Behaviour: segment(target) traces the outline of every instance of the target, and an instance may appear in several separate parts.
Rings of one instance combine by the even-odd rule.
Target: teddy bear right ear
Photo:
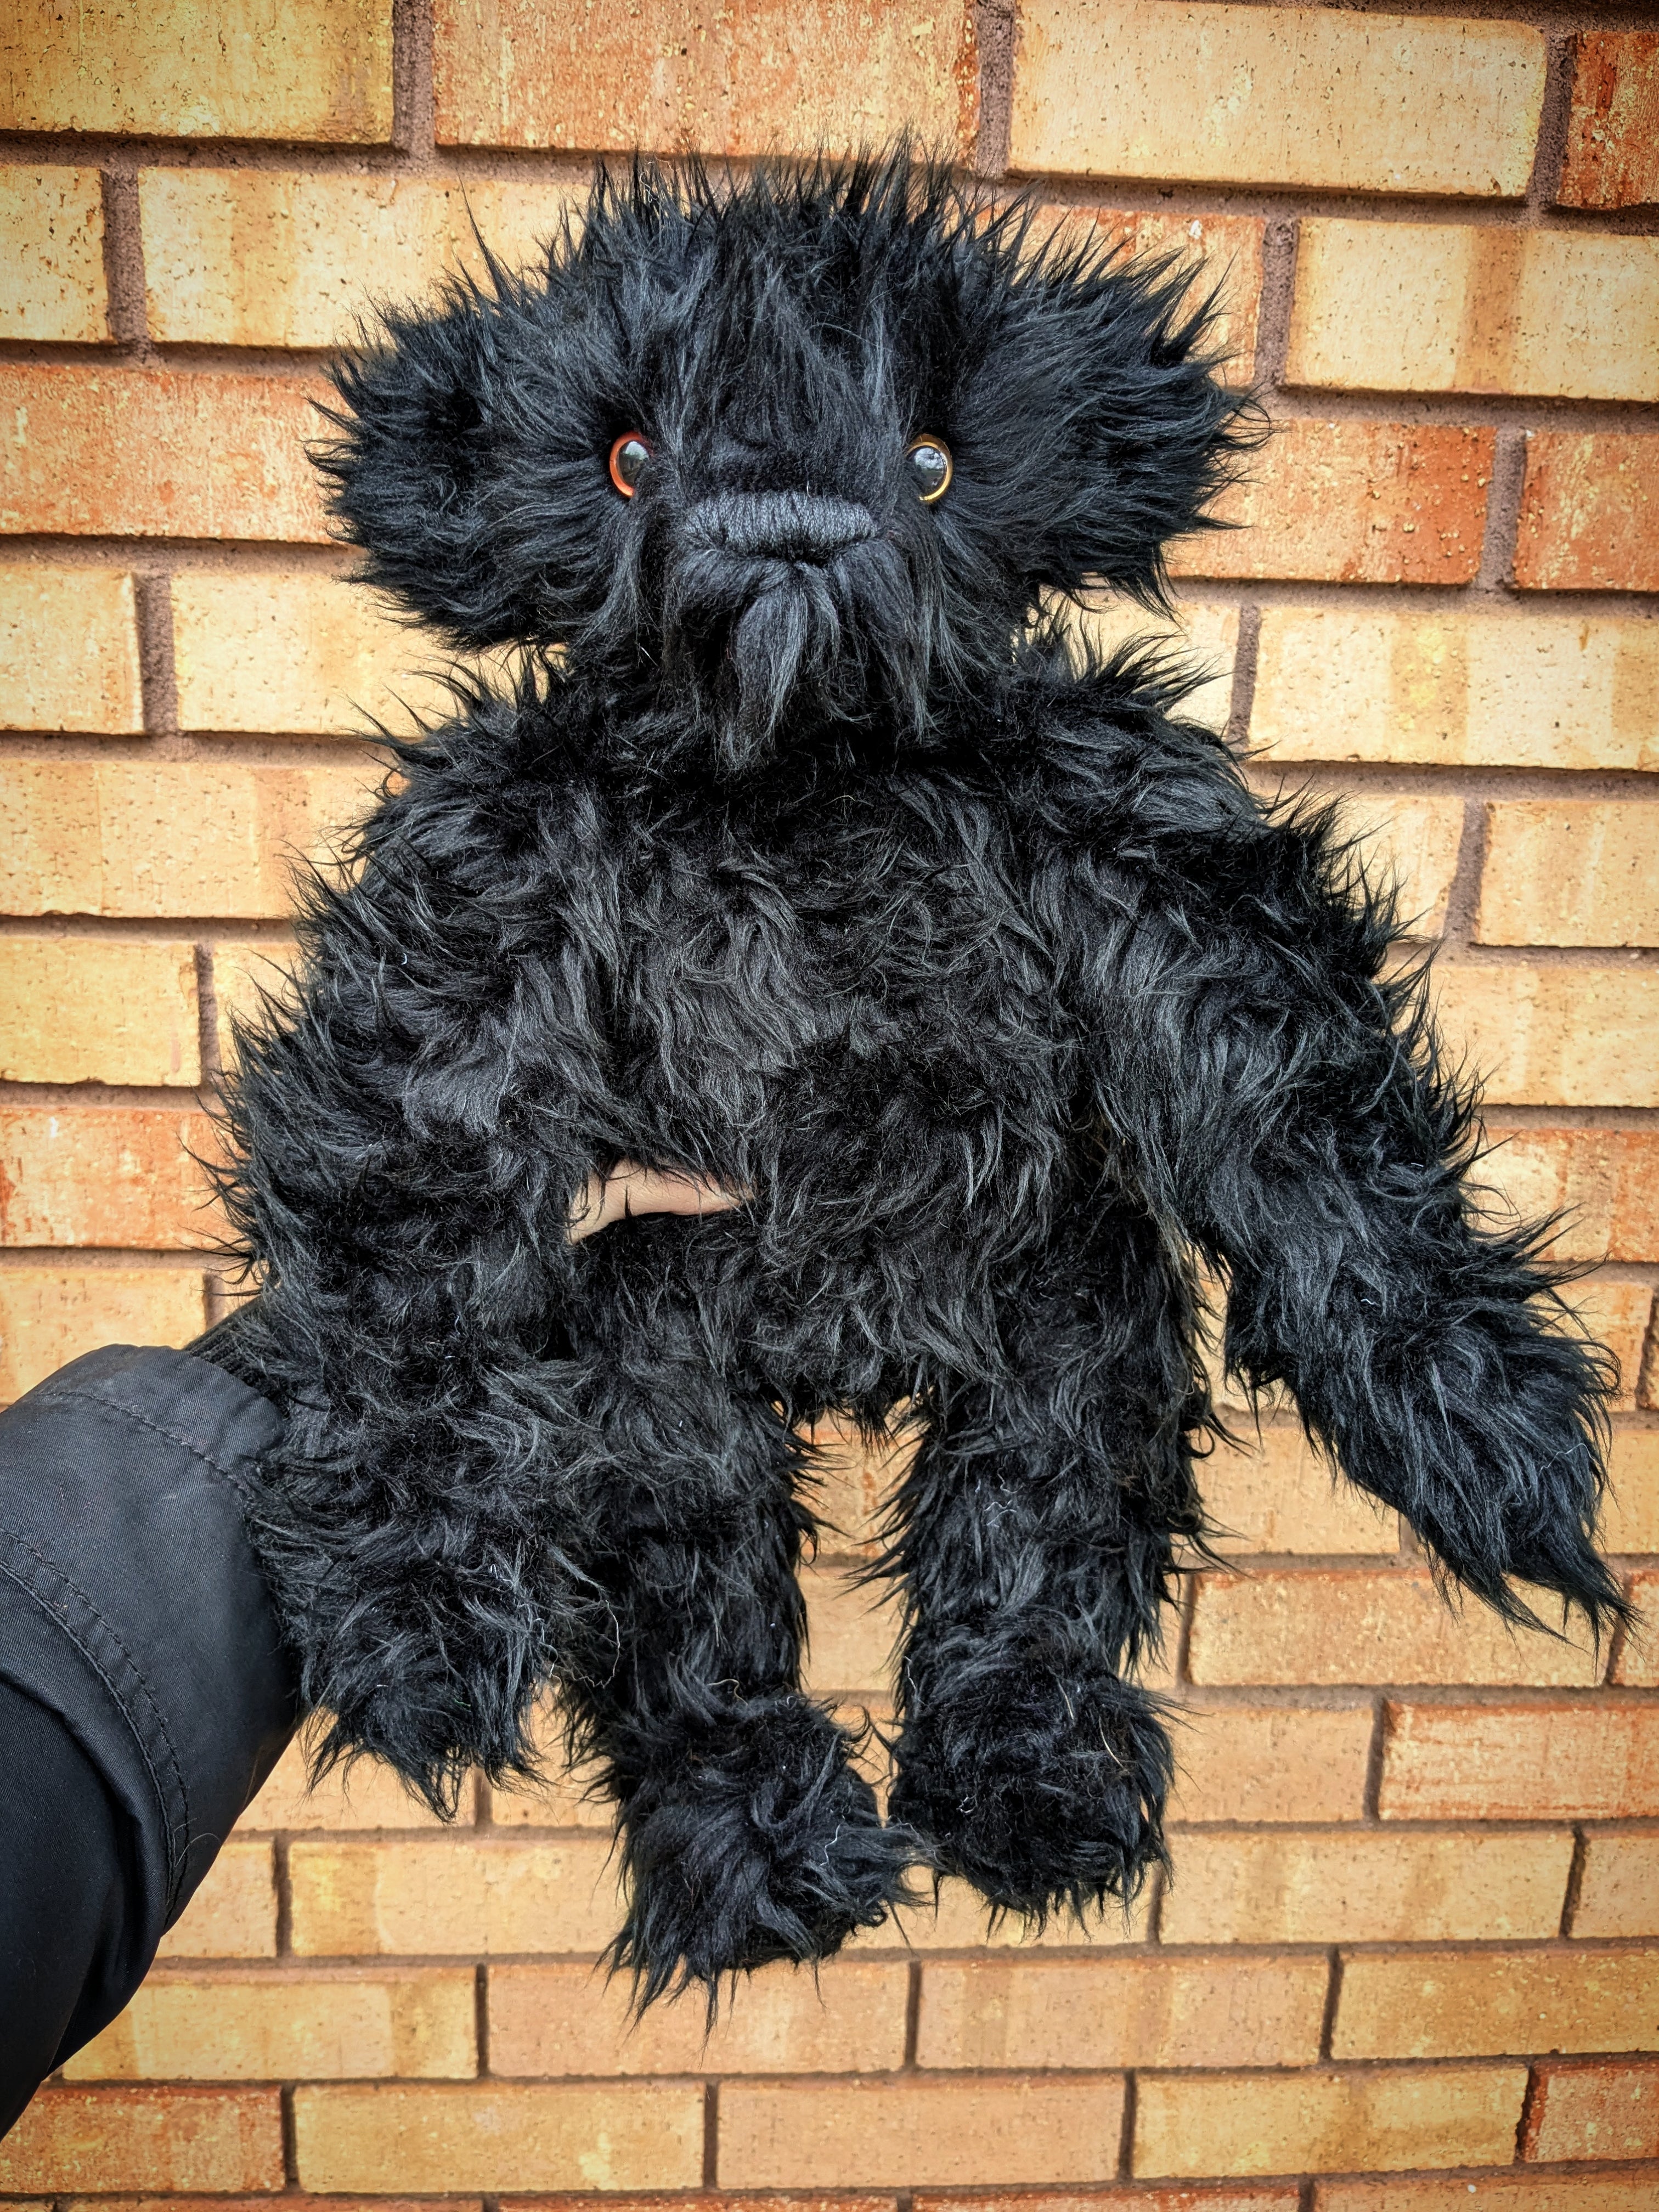
[[[364,552],[358,576],[383,591],[461,649],[478,649],[532,634],[537,617],[502,569],[488,514],[500,467],[497,429],[503,374],[498,303],[465,279],[455,279],[432,313],[383,310],[366,347],[336,363],[331,374],[340,404],[322,409],[338,434],[313,447],[312,458],[329,485],[329,505],[344,538]]]

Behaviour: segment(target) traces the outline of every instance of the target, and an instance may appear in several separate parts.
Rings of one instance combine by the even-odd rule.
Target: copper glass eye
[[[611,448],[609,458],[609,473],[616,489],[625,497],[633,497],[647,465],[653,457],[653,447],[638,432],[629,432],[617,438]]]
[[[926,434],[915,440],[907,449],[907,458],[913,482],[921,502],[930,504],[939,501],[949,487],[954,472],[951,453],[941,440]]]

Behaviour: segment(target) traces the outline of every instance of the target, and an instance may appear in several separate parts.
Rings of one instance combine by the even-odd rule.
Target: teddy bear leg
[[[1143,1218],[1127,1207],[1102,1224],[1106,1237],[1026,1288],[1009,1328],[1018,1367],[1013,1381],[938,1389],[934,1422],[901,1492],[891,1568],[905,1579],[911,1625],[899,1672],[902,1724],[889,1817],[917,1831],[936,1869],[967,1877],[994,1905],[1033,1919],[1130,1897],[1164,1850],[1161,1818],[1171,1771],[1170,1744],[1152,1698],[1129,1675],[1140,1650],[1158,1636],[1161,1605],[1171,1593],[1174,1537],[1202,1526],[1191,1472],[1190,1434],[1207,1406],[1193,1356],[1191,1292]]]
[[[902,1853],[884,1829],[872,1790],[852,1764],[853,1738],[798,1687],[804,1608],[794,1572],[807,1520],[791,1488],[799,1449],[763,1394],[744,1398],[710,1375],[680,1370],[670,1377],[616,1376],[603,1431],[616,1454],[600,1471],[606,1541],[580,1565],[592,1594],[581,1644],[560,1673],[575,1748],[599,1759],[617,1801],[629,1909],[611,1959],[633,1972],[640,2002],[695,1982],[714,2002],[721,1977],[777,1960],[811,1960],[831,1954],[854,1929],[878,1923],[902,1887]]]

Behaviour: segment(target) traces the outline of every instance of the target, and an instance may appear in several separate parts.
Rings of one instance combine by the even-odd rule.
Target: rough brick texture
[[[1514,567],[1515,582],[1524,590],[1659,591],[1659,435],[1535,430],[1528,434],[1525,482]]]
[[[449,143],[751,155],[848,151],[908,128],[922,141],[969,155],[976,135],[977,99],[974,10],[959,0],[925,8],[910,0],[756,0],[741,13],[678,0],[646,0],[626,9],[589,9],[551,20],[536,0],[436,0],[434,75],[438,140]]]
[[[1659,44],[1639,9],[1285,5],[1285,0],[16,0],[0,20],[0,1403],[101,1341],[185,1342],[234,1295],[204,1168],[216,1145],[207,1084],[294,959],[291,866],[334,852],[385,771],[367,732],[443,713],[442,648],[351,586],[307,457],[328,360],[369,312],[500,259],[521,269],[580,207],[593,154],[634,145],[740,160],[878,140],[901,125],[1035,209],[1034,238],[1202,263],[1226,380],[1259,386],[1273,431],[1223,507],[1237,527],[1178,544],[1162,612],[1087,587],[1065,619],[1096,653],[1152,634],[1194,669],[1186,715],[1247,745],[1252,787],[1328,802],[1426,950],[1448,1053],[1483,1078],[1493,1225],[1547,1216],[1575,1310],[1620,1360],[1601,1537],[1650,1623],[1659,1602]],[[1198,1469],[1220,1562],[1193,1557],[1144,1680],[1174,1708],[1170,1859],[1130,1907],[1025,1927],[947,1879],[813,1976],[772,1966],[726,1993],[712,2033],[695,1998],[633,2020],[599,1961],[621,1917],[609,1804],[560,1765],[557,1710],[540,1711],[544,1776],[514,1789],[469,1776],[447,1825],[372,1762],[310,1785],[304,1741],[287,1751],[162,1945],[146,1985],[0,2144],[0,2197],[29,2212],[248,2212],[276,2197],[346,2212],[1647,2212],[1658,2191],[1659,1634],[1620,1632],[1598,1653],[1443,1607],[1415,1540],[1325,1466],[1281,1391],[1254,1406],[1214,1358],[1212,1381],[1235,1436]],[[832,1414],[816,1431],[807,1681],[852,1726],[878,1793],[890,1780],[895,1608],[857,1588],[916,1436],[866,1440]]]
[[[1452,21],[1368,25],[1340,12],[1168,3],[1156,0],[1019,0],[1021,47],[1015,76],[1011,156],[1016,169],[1377,191],[1516,196],[1526,185],[1544,89],[1544,40],[1518,25]]]
[[[1556,196],[1559,204],[1579,208],[1609,209],[1659,203],[1659,32],[1583,32],[1574,40],[1572,94],[1565,159]]]
[[[132,133],[184,138],[272,138],[319,141],[384,141],[392,125],[392,0],[171,0],[162,8],[141,8],[104,0],[68,9],[52,0],[14,0],[0,52],[0,130],[28,131]]]

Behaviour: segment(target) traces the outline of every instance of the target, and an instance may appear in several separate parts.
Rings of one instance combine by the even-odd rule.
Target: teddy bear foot
[[[1110,1673],[1097,1655],[1047,1635],[999,1649],[977,1639],[929,1662],[923,1683],[949,1686],[933,1699],[915,1697],[896,1750],[899,1772],[890,1801],[890,1819],[915,1831],[936,1872],[965,1877],[995,1907],[1040,1926],[1052,1913],[1098,1909],[1109,1896],[1131,1899],[1149,1868],[1164,1858],[1162,1814],[1172,1770],[1168,1738],[1145,1691]]]
[[[905,1893],[902,1877],[912,1840],[884,1827],[872,1787],[849,1764],[854,1739],[799,1692],[781,1692],[663,1724],[631,1768],[622,1820],[629,1910],[611,1954],[612,1967],[631,1970],[641,2008],[666,1991],[698,1983],[706,1988],[712,2017],[722,1978],[778,1960],[809,1961],[831,1955],[854,1929],[878,1924]]]

